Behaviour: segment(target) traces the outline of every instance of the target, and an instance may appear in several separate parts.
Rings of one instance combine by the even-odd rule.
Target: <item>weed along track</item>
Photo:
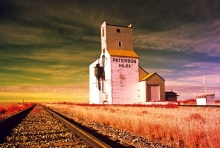
[[[36,105],[30,113],[16,126],[11,130],[10,134],[4,137],[0,137],[4,142],[0,143],[0,147],[4,148],[9,147],[65,147],[72,147],[76,148],[78,147],[82,148],[91,147],[115,147],[109,145],[83,130],[65,119],[56,113],[40,105]],[[117,147],[124,147],[118,144]]]
[[[84,111],[79,109],[83,109],[83,107],[78,105],[77,112],[68,111],[64,108],[62,108],[62,105],[57,105],[59,106],[58,108],[52,104],[45,105],[53,109],[55,113],[56,112],[59,113],[62,117],[67,119],[67,120],[75,122],[74,124],[84,127],[86,131],[93,134],[101,140],[108,141],[116,141],[118,145],[113,145],[109,144],[113,147],[117,147],[117,148],[121,146],[124,147],[135,147],[156,148],[168,148],[173,147],[165,144],[162,144],[159,140],[155,138],[154,140],[148,140],[146,137],[140,136],[136,134],[135,133],[122,128],[118,128],[115,126],[110,126],[109,124],[105,123],[97,122],[89,117],[92,114],[86,113],[87,117],[78,114],[76,113],[79,112],[84,112]],[[109,114],[105,114],[106,116],[99,115],[98,118],[103,121],[105,117]],[[119,123],[119,119],[117,124],[123,124],[128,127],[129,122],[123,122]],[[72,108],[76,109],[77,106],[71,106],[71,109]],[[110,117],[106,120],[114,120],[114,119]],[[88,111],[92,113],[92,109]],[[101,137],[100,135],[102,135],[102,139]]]
[[[105,135],[109,138],[123,145],[131,145],[135,147],[167,148],[171,148],[177,147],[181,148],[186,147],[219,147],[219,142],[220,136],[219,132],[220,128],[219,124],[220,122],[220,112],[219,107],[205,107],[183,106],[165,106],[129,105],[107,105],[85,104],[63,103],[47,103],[46,106],[58,112],[64,116],[92,129],[103,135]]]

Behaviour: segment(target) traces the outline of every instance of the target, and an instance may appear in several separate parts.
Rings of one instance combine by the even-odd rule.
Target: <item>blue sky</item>
[[[166,80],[166,85],[170,87],[174,85],[183,86],[202,86],[204,77],[207,79],[207,85],[214,86],[220,86],[220,2],[216,0],[211,1],[207,0],[197,0],[193,1],[187,0],[147,0],[134,1],[128,0],[105,0],[101,1],[95,0],[52,0],[41,0],[37,1],[31,0],[0,0],[0,88],[20,86],[31,87],[42,89],[46,86],[70,87],[70,85],[75,88],[83,87],[87,90],[89,81],[89,66],[100,54],[100,48],[101,44],[100,35],[100,25],[106,20],[108,24],[123,25],[133,24],[133,38],[134,50],[139,56],[139,64],[148,72],[156,72]]]

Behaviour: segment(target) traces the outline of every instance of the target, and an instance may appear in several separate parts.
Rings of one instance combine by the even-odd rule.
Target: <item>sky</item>
[[[216,0],[212,1],[208,0],[142,0],[137,1],[131,0],[54,0],[21,0],[17,1],[13,0],[0,0],[0,99],[10,98],[8,91],[16,99],[16,93],[22,98],[23,93],[41,93],[40,97],[46,97],[45,92],[62,93],[67,95],[68,100],[75,96],[82,97],[88,97],[89,89],[89,65],[99,57],[101,45],[100,30],[100,25],[105,21],[110,24],[126,26],[132,23],[133,37],[133,44],[134,50],[139,56],[139,65],[148,72],[156,72],[165,79],[166,89],[172,89],[177,92],[194,86],[203,89],[204,79],[206,77],[206,83],[211,92],[216,92],[220,94],[220,1]]]

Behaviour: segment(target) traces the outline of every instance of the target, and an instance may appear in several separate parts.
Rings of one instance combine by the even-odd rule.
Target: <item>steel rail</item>
[[[91,146],[95,148],[109,148],[113,147],[109,145],[95,137],[89,133],[83,130],[72,123],[65,119],[59,115],[54,111],[45,107],[43,108],[47,111],[54,117],[58,120],[60,121],[73,132],[77,134],[82,138],[84,142]]]
[[[1,121],[0,122],[0,143],[2,143],[6,140],[4,138],[8,135],[10,134],[11,130],[12,129],[25,118],[29,113],[36,105],[36,104],[33,105],[27,108],[26,109],[19,112]]]

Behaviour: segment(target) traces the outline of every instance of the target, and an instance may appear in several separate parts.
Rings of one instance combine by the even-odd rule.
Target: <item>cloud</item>
[[[22,51],[20,52],[15,51],[16,54],[2,53],[2,59],[0,60],[1,68],[1,75],[2,85],[6,84],[8,85],[7,81],[11,81],[10,84],[20,84],[18,83],[27,84],[68,84],[83,83],[88,80],[88,65],[92,62],[99,56],[99,52],[87,51],[78,51],[81,49],[73,50],[69,49],[53,50],[49,49],[47,50],[29,50],[31,51],[26,53]]]
[[[202,85],[204,77],[205,79],[206,77],[209,81],[209,85],[213,85],[218,86],[220,85],[220,75],[219,70],[220,72],[220,67],[219,63],[207,62],[195,62],[193,63],[188,63],[181,66],[178,67],[180,68],[172,67],[166,67],[168,68],[162,67],[144,67],[145,70],[150,73],[152,72],[156,72],[162,77],[165,79],[166,85],[177,85],[182,86],[180,85],[189,86],[195,86]]]
[[[7,84],[21,84],[26,83],[41,84],[52,83],[50,84],[81,83],[88,81],[88,65],[94,61],[100,54],[100,25],[105,19],[109,24],[127,25],[133,23],[134,48],[140,58],[140,65],[148,71],[154,71],[166,79],[166,81],[174,82],[188,83],[192,82],[193,78],[207,76],[212,76],[218,78],[220,45],[219,27],[220,21],[218,17],[220,13],[220,2],[204,0],[199,2],[191,1],[178,2],[170,1],[113,1],[83,1],[77,0],[69,1],[65,1],[56,0],[52,2],[42,0],[36,1],[29,0],[17,1],[8,1],[4,0],[0,2],[0,55],[1,57],[0,62],[2,81],[2,85]]]
[[[188,63],[184,65],[182,65],[183,68],[187,68],[188,70],[192,70],[196,69],[194,70],[199,70],[201,74],[202,73],[206,73],[210,71],[212,73],[219,74],[220,68],[220,63],[216,62],[218,63],[210,62],[196,62],[192,63]],[[211,69],[212,71],[209,70]]]
[[[86,79],[88,82],[88,77],[85,76],[88,72],[86,68],[85,67],[71,68],[69,67],[71,66],[60,68],[49,66],[41,66],[43,67],[26,68],[28,67],[23,68],[19,67],[11,67],[7,69],[2,69],[2,71],[0,75],[1,77],[0,79],[2,83],[3,84],[9,81],[10,83],[18,85],[21,84],[28,84],[33,85],[38,84],[45,85],[50,84],[54,85],[69,84],[77,84],[84,83]]]
[[[173,75],[175,72],[175,77],[173,76],[171,77],[168,75],[166,80],[168,85],[202,85],[204,77],[205,78],[209,80],[209,85],[214,85],[219,86],[220,84],[220,75],[219,71],[220,66],[219,63],[212,63],[200,62],[202,63],[196,62],[198,63],[192,63],[181,66],[185,69],[184,70],[180,70],[179,72],[176,70],[173,71]]]
[[[134,43],[135,47],[139,47],[143,49],[147,49],[162,50],[168,50],[181,52],[185,52],[204,53],[211,56],[220,56],[212,53],[220,53],[220,36],[218,32],[220,32],[220,28],[215,26],[219,26],[220,22],[220,20],[216,20],[216,21],[212,23],[194,24],[184,24],[176,28],[170,30],[159,32],[153,32],[141,31],[141,32],[138,30],[134,38]]]
[[[220,75],[218,74],[209,74],[211,75],[207,75],[191,76],[187,76],[178,78],[174,80],[175,79],[166,79],[166,85],[178,85],[182,86],[180,85],[189,86],[203,86],[204,82],[204,78],[206,78],[207,82],[207,85],[214,86],[219,86],[220,84],[220,82],[218,80],[220,79]]]

